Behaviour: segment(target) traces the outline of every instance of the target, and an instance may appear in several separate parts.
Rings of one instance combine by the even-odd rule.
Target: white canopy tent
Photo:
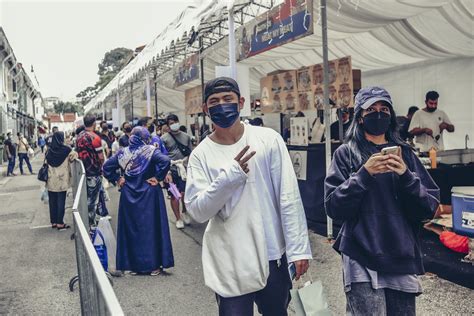
[[[474,0],[372,0],[360,1],[328,0],[328,11],[329,60],[351,55],[353,68],[362,70],[362,85],[376,84],[385,86],[393,95],[399,114],[405,114],[406,108],[412,105],[422,106],[426,90],[438,90],[441,96],[440,105],[450,116],[456,127],[456,133],[449,135],[445,142],[447,148],[464,147],[464,135],[469,134],[474,138],[474,100],[473,96],[474,80]],[[319,19],[320,6],[318,0],[314,0],[314,34],[239,62],[250,67],[250,85],[252,94],[259,95],[260,78],[275,70],[294,69],[322,62],[322,40]],[[225,1],[204,1],[198,6],[189,8],[182,13],[173,26],[166,29],[134,60],[93,100],[86,106],[87,111],[96,106],[115,90],[119,84],[139,74],[170,41],[193,27],[198,30],[201,22],[226,10]],[[184,90],[199,84],[198,80],[173,89],[173,75],[175,70],[170,70],[158,76],[158,101],[161,111],[175,111],[184,110]],[[226,38],[203,51],[205,81],[213,78],[215,65],[228,65],[228,43]],[[231,6],[245,1],[229,1]]]

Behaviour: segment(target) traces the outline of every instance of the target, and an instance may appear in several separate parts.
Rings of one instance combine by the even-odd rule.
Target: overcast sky
[[[190,0],[118,1],[105,0],[99,1],[72,1],[68,0],[58,1],[42,1],[0,0],[0,24],[3,28],[16,57],[28,71],[33,64],[43,97],[56,96],[66,100],[73,100],[76,94],[88,86],[95,84],[98,78],[98,65],[106,52],[117,47],[126,47],[132,49],[148,43],[182,12],[187,5],[194,2]]]

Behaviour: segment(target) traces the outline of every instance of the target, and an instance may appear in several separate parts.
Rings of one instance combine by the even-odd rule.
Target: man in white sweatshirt
[[[296,178],[288,151],[281,136],[271,129],[242,124],[238,117],[244,103],[237,83],[231,78],[221,77],[206,83],[203,110],[211,119],[215,127],[215,131],[195,149],[189,159],[185,201],[189,214],[198,222],[209,222],[203,238],[203,265],[205,282],[216,294],[220,315],[253,315],[253,303],[257,304],[259,311],[265,315],[286,315],[292,283],[288,270],[288,263],[295,263],[296,279],[305,273],[312,257],[305,216]]]

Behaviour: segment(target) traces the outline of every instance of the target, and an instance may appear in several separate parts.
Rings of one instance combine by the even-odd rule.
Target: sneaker
[[[185,212],[181,214],[181,218],[185,225],[190,225],[191,223],[191,219],[189,215]]]
[[[177,220],[176,223],[176,228],[179,229],[184,229],[184,224],[182,220],[180,219],[181,220]]]

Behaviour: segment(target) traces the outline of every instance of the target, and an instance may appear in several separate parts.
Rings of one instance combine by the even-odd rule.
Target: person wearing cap
[[[439,94],[435,91],[430,91],[426,95],[425,102],[426,107],[420,111],[418,111],[414,114],[409,127],[410,133],[415,136],[415,145],[419,148],[421,152],[428,152],[432,147],[436,150],[444,150],[443,134],[444,130],[448,131],[450,133],[454,132],[455,128],[445,112],[438,109],[438,104]]]
[[[264,315],[287,315],[287,309],[290,298],[289,291],[292,286],[287,263],[295,263],[296,279],[305,273],[312,257],[305,215],[292,163],[284,142],[280,135],[272,129],[244,124],[239,121],[239,113],[244,104],[237,82],[230,78],[218,77],[205,85],[203,110],[211,119],[215,128],[214,132],[198,145],[190,156],[185,200],[190,216],[200,223],[209,221],[203,239],[203,251],[202,255],[205,283],[216,293],[219,315],[253,315],[254,302]]]
[[[342,255],[344,285],[347,301],[347,310],[354,315],[416,315],[415,297],[423,291],[417,276],[425,273],[418,235],[418,230],[422,221],[433,217],[439,203],[439,189],[412,150],[400,137],[397,130],[396,117],[390,95],[385,89],[378,87],[360,89],[355,99],[355,116],[346,136],[346,142],[335,151],[330,169],[325,180],[325,208],[328,216],[344,223],[333,247]],[[399,146],[398,154],[382,154],[382,148]]]

